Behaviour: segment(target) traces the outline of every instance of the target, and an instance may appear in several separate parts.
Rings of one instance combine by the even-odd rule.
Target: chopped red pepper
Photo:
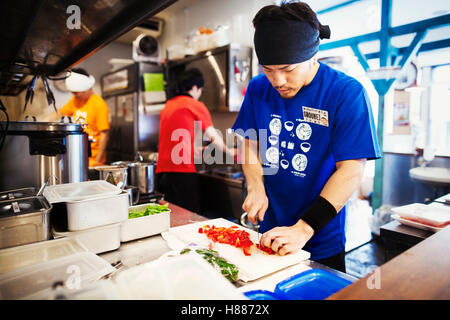
[[[203,228],[199,228],[198,232],[203,233],[210,239],[215,242],[223,243],[232,245],[238,248],[242,248],[243,252],[246,256],[251,256],[250,249],[254,243],[249,239],[250,234],[244,230],[238,229],[238,227],[234,225],[228,228],[223,227],[219,227],[204,225]],[[256,243],[257,248],[266,253],[271,255],[276,253],[269,247],[263,247]]]
[[[274,252],[270,247],[263,247],[258,244],[256,244],[256,247],[261,250],[269,254],[275,254],[275,250]]]
[[[253,243],[249,238],[250,234],[243,230],[239,230],[237,226],[233,226],[229,228],[222,227],[218,227],[205,225],[204,227],[199,229],[199,233],[203,233],[210,239],[215,242],[223,243],[232,245],[238,248],[242,248],[244,254],[248,256],[251,255],[250,250]]]

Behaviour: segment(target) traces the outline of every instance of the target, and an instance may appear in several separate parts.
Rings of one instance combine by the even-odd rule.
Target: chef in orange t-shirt
[[[65,82],[67,88],[74,96],[58,111],[63,115],[72,117],[73,122],[85,124],[85,129],[91,142],[91,155],[89,158],[89,167],[104,165],[106,161],[106,147],[108,139],[110,125],[107,105],[103,99],[92,90],[95,81],[94,77],[90,75],[83,69],[79,68],[75,68]]]

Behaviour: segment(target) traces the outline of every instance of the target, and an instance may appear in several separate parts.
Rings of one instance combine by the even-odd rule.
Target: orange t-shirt
[[[89,136],[89,140],[95,140],[91,144],[91,149],[92,155],[89,160],[90,164],[93,164],[98,153],[99,145],[100,132],[107,130],[110,128],[108,107],[104,100],[98,95],[94,93],[85,104],[82,103],[73,96],[59,111],[64,115],[72,117],[73,122],[85,124],[87,125],[85,130]],[[105,163],[106,159],[102,159],[102,163]]]
[[[181,95],[175,97],[167,102],[160,114],[159,145],[156,173],[167,172],[196,172],[194,160],[194,146],[195,122],[201,122],[201,131],[203,132],[209,127],[213,125],[210,112],[203,103],[185,95]]]

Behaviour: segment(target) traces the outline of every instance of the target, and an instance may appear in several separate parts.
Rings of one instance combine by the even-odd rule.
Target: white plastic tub
[[[115,270],[107,261],[90,252],[82,252],[57,259],[30,266],[0,275],[0,299],[51,299],[53,294],[52,290],[52,286],[55,282],[62,281],[67,289],[82,289],[84,286],[92,283]]]
[[[67,211],[67,225],[69,231],[79,231],[100,226],[121,222],[128,219],[129,198],[128,193],[124,192],[123,193],[100,198],[75,201],[66,201]]]
[[[87,181],[72,183],[60,184],[48,186],[44,189],[43,194],[51,204],[69,201],[74,201],[105,197],[121,193],[122,190],[116,186],[103,180],[96,180],[92,181]]]
[[[125,242],[150,236],[162,233],[169,230],[170,224],[170,208],[169,211],[153,215],[146,216],[129,219],[121,223],[120,240],[121,242]],[[129,207],[129,212],[132,212],[136,210],[145,210],[148,206],[156,204],[150,203]]]
[[[53,240],[43,241],[36,243],[9,248],[0,250],[0,274],[1,274],[15,270],[32,265],[34,265],[66,256],[82,252],[87,252],[88,250],[84,245],[77,240],[72,238],[62,238]]]
[[[120,246],[120,223],[113,224],[97,227],[75,232],[67,231],[58,231],[54,229],[52,230],[54,238],[58,238],[67,237],[74,238],[80,242],[90,251],[96,254],[98,254],[118,249]]]

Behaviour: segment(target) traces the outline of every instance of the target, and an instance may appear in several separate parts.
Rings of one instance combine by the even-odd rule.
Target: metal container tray
[[[23,188],[11,190],[3,191],[0,192],[0,201],[4,201],[18,199],[36,196],[36,190],[33,186],[28,188]]]
[[[52,206],[43,196],[32,197],[5,201],[0,201],[0,248],[5,248],[51,239],[49,216]]]

